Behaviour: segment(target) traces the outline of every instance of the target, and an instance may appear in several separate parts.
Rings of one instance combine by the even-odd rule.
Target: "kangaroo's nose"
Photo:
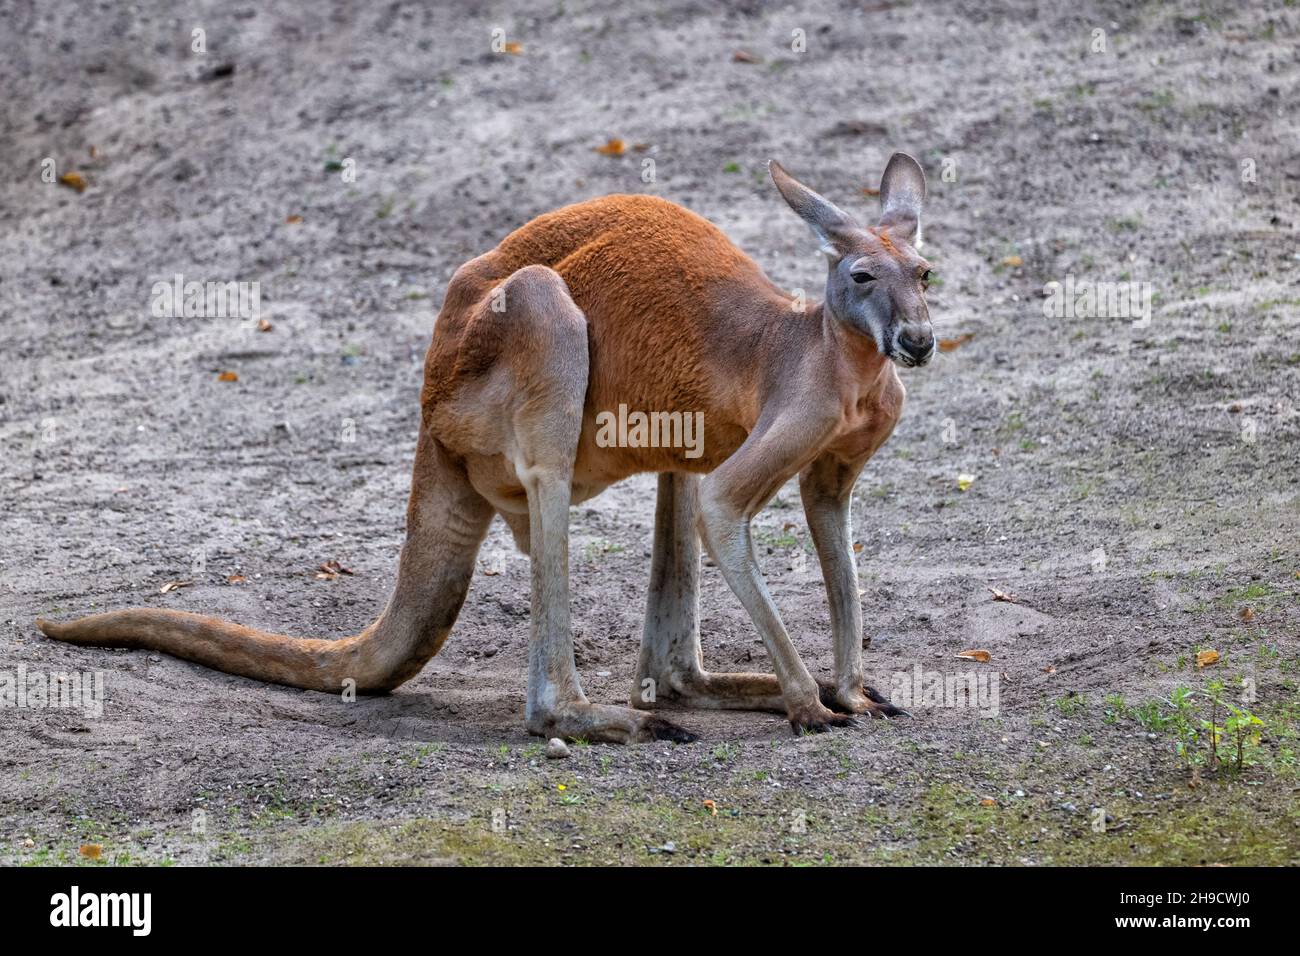
[[[933,335],[930,331],[923,329],[904,329],[901,333],[898,340],[900,349],[907,353],[908,357],[918,364],[924,364],[930,357],[935,345]]]

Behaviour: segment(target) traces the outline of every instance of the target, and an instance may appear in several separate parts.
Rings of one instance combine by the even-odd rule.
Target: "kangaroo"
[[[647,195],[612,195],[540,215],[455,272],[435,323],[425,365],[421,422],[396,585],[380,617],[358,635],[335,640],[289,638],[186,612],[138,608],[37,625],[51,638],[82,645],[151,649],[249,678],[337,694],[351,680],[358,693],[386,693],[416,675],[445,642],[467,595],[478,552],[493,517],[499,513],[532,567],[526,730],[540,736],[624,743],[663,739],[689,743],[697,736],[650,711],[660,707],[752,709],[786,714],[796,734],[849,726],[855,714],[886,718],[904,714],[863,681],[861,609],[850,529],[850,497],[857,475],[896,426],[905,397],[896,366],[924,366],[936,351],[925,295],[931,267],[917,252],[926,178],[915,158],[895,152],[882,174],[880,222],[869,229],[771,161],[768,172],[784,200],[810,227],[829,263],[824,300],[808,305],[778,287],[713,224],[672,202]],[[650,579],[643,635],[629,708],[589,702],[577,674],[571,637],[568,562],[568,509],[634,473],[659,474]],[[750,529],[754,515],[796,474],[830,602],[834,682],[814,680],[793,645],[759,569]],[[698,601],[701,540],[760,633],[775,673],[709,673],[702,668]],[[708,438],[690,452],[643,442],[601,440],[597,417],[621,407],[703,416]]]

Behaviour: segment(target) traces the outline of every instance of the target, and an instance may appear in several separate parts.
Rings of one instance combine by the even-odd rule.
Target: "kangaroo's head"
[[[886,357],[908,367],[927,364],[935,352],[935,342],[925,297],[931,265],[915,250],[921,243],[920,216],[926,193],[924,172],[916,160],[905,153],[895,152],[887,164],[880,184],[881,217],[876,227],[861,227],[850,215],[792,177],[775,160],[769,163],[771,178],[791,208],[809,225],[830,262],[824,304],[837,320],[874,339],[877,349]]]

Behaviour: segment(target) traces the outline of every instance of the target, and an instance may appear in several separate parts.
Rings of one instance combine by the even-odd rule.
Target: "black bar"
[[[1295,898],[1286,871],[1263,869],[798,869],[531,869],[201,868],[125,869],[81,868],[0,869],[0,912],[8,941],[59,939],[222,943],[247,941],[337,944],[359,935],[422,932],[455,934],[474,923],[486,942],[497,934],[532,933],[540,945],[547,930],[568,924],[585,936],[606,922],[615,933],[641,919],[647,941],[663,939],[680,918],[717,920],[763,938],[775,916],[792,928],[803,923],[823,937],[848,915],[853,935],[867,933],[874,944],[970,937],[972,932],[1053,934],[1042,939],[1163,938],[1186,940],[1193,933],[1216,943],[1238,940],[1240,932],[1262,928],[1276,932],[1292,924],[1282,914]],[[100,904],[98,894],[149,894],[149,934],[136,936],[129,915],[143,928],[143,896],[117,927],[53,926],[51,920],[68,914],[74,885],[86,916]]]

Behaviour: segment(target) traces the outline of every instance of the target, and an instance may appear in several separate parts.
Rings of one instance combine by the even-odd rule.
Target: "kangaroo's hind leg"
[[[624,743],[665,739],[688,743],[694,735],[658,717],[625,707],[593,704],[585,696],[576,669],[570,624],[568,557],[568,523],[574,465],[581,429],[588,373],[588,355],[585,318],[573,302],[561,277],[547,267],[529,266],[513,274],[503,286],[512,329],[524,337],[513,357],[517,391],[508,428],[514,469],[524,487],[528,503],[528,539],[531,562],[531,624],[526,726],[535,735]]]

